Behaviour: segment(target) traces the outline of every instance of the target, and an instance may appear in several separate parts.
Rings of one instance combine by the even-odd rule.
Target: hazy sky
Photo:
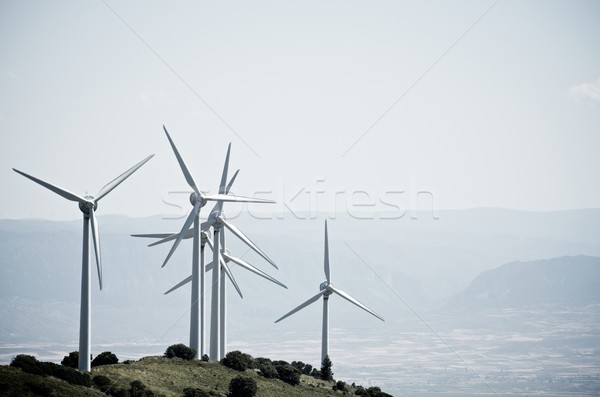
[[[403,2],[396,1],[210,2],[100,1],[0,1],[0,201],[0,218],[29,218],[69,219],[81,216],[77,207],[10,170],[14,167],[75,192],[95,194],[103,185],[152,152],[157,156],[100,202],[100,215],[113,213],[140,216],[178,212],[163,202],[185,202],[185,195],[168,193],[188,189],[161,127],[165,123],[202,189],[215,192],[228,142],[232,142],[232,169],[242,168],[234,190],[243,195],[260,194],[279,201],[275,209],[342,211],[350,204],[375,204],[364,209],[386,210],[382,200],[402,208],[413,206],[416,191],[431,190],[438,208],[499,207],[536,210],[600,207],[600,3],[596,1],[447,1]]]

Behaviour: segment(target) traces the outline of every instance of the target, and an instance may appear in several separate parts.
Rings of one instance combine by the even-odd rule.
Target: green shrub
[[[45,376],[47,375],[42,367],[35,357],[29,355],[21,354],[14,357],[11,361],[10,366],[18,368],[29,374]]]
[[[251,378],[243,376],[237,376],[230,381],[229,388],[229,397],[253,397],[256,395],[257,389],[256,381]]]
[[[338,381],[337,381],[334,387],[334,390],[342,391],[343,392],[347,392],[348,390],[347,384],[344,382],[340,380]]]
[[[46,374],[56,377],[74,385],[78,385],[87,387],[91,387],[92,383],[91,377],[89,373],[84,373],[72,368],[59,365],[54,363],[48,362],[40,362]]]
[[[300,381],[301,372],[296,368],[289,364],[282,364],[284,365],[279,365],[275,367],[281,380],[291,385],[299,385]]]
[[[92,380],[95,387],[101,391],[106,393],[106,392],[110,390],[112,385],[112,381],[107,377],[103,375],[95,375]]]
[[[195,349],[188,347],[183,344],[175,344],[168,347],[164,355],[165,357],[169,358],[173,358],[177,357],[186,360],[191,360],[195,358],[196,353]]]
[[[78,368],[79,356],[79,352],[77,351],[72,351],[74,352],[70,352],[66,357],[65,355],[62,361],[61,360],[61,365],[68,367],[77,369]]]
[[[207,354],[203,354],[201,358],[202,361],[207,362],[209,361],[209,356]]]
[[[210,397],[210,394],[209,394],[203,390],[198,388],[185,388],[183,391],[182,397]]]
[[[119,360],[118,359],[116,355],[108,351],[101,353],[94,358],[91,363],[91,367],[95,367],[99,366],[117,364]]]
[[[322,359],[321,372],[321,378],[322,380],[331,381],[333,380],[332,363],[327,354],[323,360]]]
[[[90,387],[92,383],[90,375],[87,373],[82,373],[75,369],[48,362],[40,362],[35,357],[27,355],[18,355],[12,360],[10,365],[14,367],[20,368],[25,372],[35,375],[46,376],[53,376],[63,380],[71,384]]]
[[[302,369],[302,373],[305,375],[310,375],[313,369],[312,365],[308,364],[305,364],[304,368]]]
[[[321,377],[321,371],[315,368],[312,368],[311,373],[310,371],[310,376],[320,379]]]
[[[249,354],[243,353],[237,350],[226,353],[228,354],[222,359],[222,364],[227,367],[241,372],[245,371],[247,369],[252,368],[253,362],[253,358]]]
[[[371,397],[392,397],[391,395],[384,392],[378,387],[370,387],[366,389],[362,386],[358,385],[360,386],[356,386],[354,393],[358,396]]]
[[[254,360],[254,367],[259,369],[259,375],[263,376],[263,377],[271,379],[280,377],[275,367],[270,359],[266,358],[258,358]]]

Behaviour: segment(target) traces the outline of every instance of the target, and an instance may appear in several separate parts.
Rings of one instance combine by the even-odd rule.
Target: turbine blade
[[[193,209],[190,213],[187,219],[182,228],[181,232],[177,235],[176,239],[163,264],[162,267],[166,265],[168,261],[175,251],[177,247],[180,243],[184,236],[186,231],[188,230],[199,210],[200,206],[200,200],[198,200],[195,205]]]
[[[229,182],[225,190],[225,194],[228,194],[239,172],[239,168],[235,173],[231,180]],[[211,214],[219,210],[219,212],[222,211],[222,202],[217,202],[214,206],[210,213]],[[202,230],[208,230],[206,229],[202,228],[204,229]],[[210,226],[211,225],[207,226],[210,227]]]
[[[369,313],[382,321],[386,321],[383,318],[370,309],[365,305],[360,302],[345,292],[339,289],[330,286],[330,287],[333,291],[335,293],[350,302]]]
[[[154,236],[167,236],[160,240],[153,242],[147,246],[151,247],[162,244],[169,241],[173,241],[173,240],[177,239],[180,233],[173,233],[171,234],[154,234]],[[188,239],[193,237],[193,228],[189,228],[185,233],[184,232],[183,239]],[[137,235],[134,237],[146,237],[146,235]],[[149,234],[148,237],[150,236]]]
[[[224,225],[235,235],[240,239],[247,245],[266,260],[268,262],[277,269],[278,269],[277,265],[254,243],[243,233],[237,227],[230,223],[225,220],[223,220]]]
[[[192,280],[192,276],[190,274],[190,276],[183,280],[173,287],[164,293],[164,295],[166,295],[170,293],[188,283]]]
[[[113,180],[104,186],[99,192],[95,198],[95,201],[98,201],[105,196],[111,191],[115,188],[132,174],[154,156],[154,153],[141,161]]]
[[[326,290],[323,290],[300,305],[283,316],[274,322],[277,323],[288,317],[307,306],[308,306],[316,301],[324,294]]]
[[[193,178],[180,154],[170,136],[165,126],[163,124],[163,128],[176,157],[181,169],[188,184],[199,196],[202,196]]]
[[[328,237],[327,220],[325,220],[325,232],[324,253],[324,269],[327,281],[329,284],[331,281],[330,267],[329,256],[329,250]]]
[[[156,238],[163,239],[171,236],[177,233],[151,233],[149,234],[131,234],[130,236],[134,237],[149,238]]]
[[[221,179],[219,187],[219,193],[224,195],[226,187],[228,170],[229,164],[230,153],[231,147],[231,143],[229,143],[228,147],[225,161]]]
[[[80,202],[84,202],[88,200],[71,192],[59,187],[49,183],[41,180],[28,174],[13,168],[13,172],[14,171],[39,184],[54,192],[63,197],[71,201]]]
[[[225,259],[230,261],[256,274],[282,287],[287,289],[287,286],[257,268],[246,262],[241,259],[231,256],[226,253],[221,253]]]
[[[224,193],[227,194],[228,194],[231,189],[232,186],[240,170],[238,169],[235,173],[234,175],[229,182],[226,188]]]
[[[207,237],[207,244],[211,250],[212,251],[214,251],[214,247],[211,239]]]
[[[234,202],[262,203],[275,203],[274,201],[270,200],[254,198],[240,196],[236,196],[224,194],[216,194],[210,195],[203,196],[206,200],[211,201]]]
[[[213,219],[210,219],[202,223],[201,224],[201,229],[202,231],[206,231],[209,230],[212,225],[213,225],[214,221]]]
[[[225,272],[237,291],[241,298],[243,299],[243,296],[241,291],[234,277],[229,268],[223,259],[221,255],[219,255],[219,261],[221,262],[222,270],[225,271]]]
[[[94,248],[97,267],[99,282],[100,289],[101,291],[103,286],[102,275],[102,266],[100,245],[100,241],[97,220],[95,214],[95,212],[92,207],[90,210],[90,216],[89,216],[91,223],[92,235]]]
[[[148,245],[148,247],[152,247],[157,245],[162,244],[166,242],[172,241],[178,238],[179,234],[180,233],[175,233],[170,235],[152,243]]]
[[[219,187],[219,194],[225,194],[227,180],[227,176],[229,164],[230,153],[231,147],[231,143],[229,143],[227,151],[226,158]],[[219,201],[218,203],[217,201],[217,207],[219,211],[220,212],[221,212],[223,205],[223,201]]]

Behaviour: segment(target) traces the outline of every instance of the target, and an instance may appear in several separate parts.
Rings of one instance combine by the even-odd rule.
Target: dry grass
[[[214,391],[223,395],[227,394],[230,380],[241,373],[212,362],[192,361],[186,361],[179,359],[169,359],[161,357],[146,357],[136,362],[99,367],[92,369],[92,375],[105,375],[123,387],[127,387],[132,380],[140,380],[150,389],[157,393],[163,394],[168,397],[180,397],[184,389],[189,387],[202,389],[206,391]],[[257,382],[258,390],[257,397],[297,397],[320,396],[340,396],[341,394],[332,390],[333,383],[321,381],[308,376],[302,376],[300,385],[292,386],[275,379],[266,379],[260,376],[254,371],[248,370],[243,375],[251,377]]]

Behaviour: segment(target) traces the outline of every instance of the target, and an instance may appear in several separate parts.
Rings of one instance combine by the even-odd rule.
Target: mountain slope
[[[581,256],[566,256],[549,259],[524,262],[519,261],[508,263],[497,268],[483,272],[475,278],[465,291],[457,295],[449,301],[450,306],[457,308],[465,308],[474,309],[524,307],[543,304],[570,305],[584,305],[600,302],[600,289],[597,284],[600,279],[600,257]]]

